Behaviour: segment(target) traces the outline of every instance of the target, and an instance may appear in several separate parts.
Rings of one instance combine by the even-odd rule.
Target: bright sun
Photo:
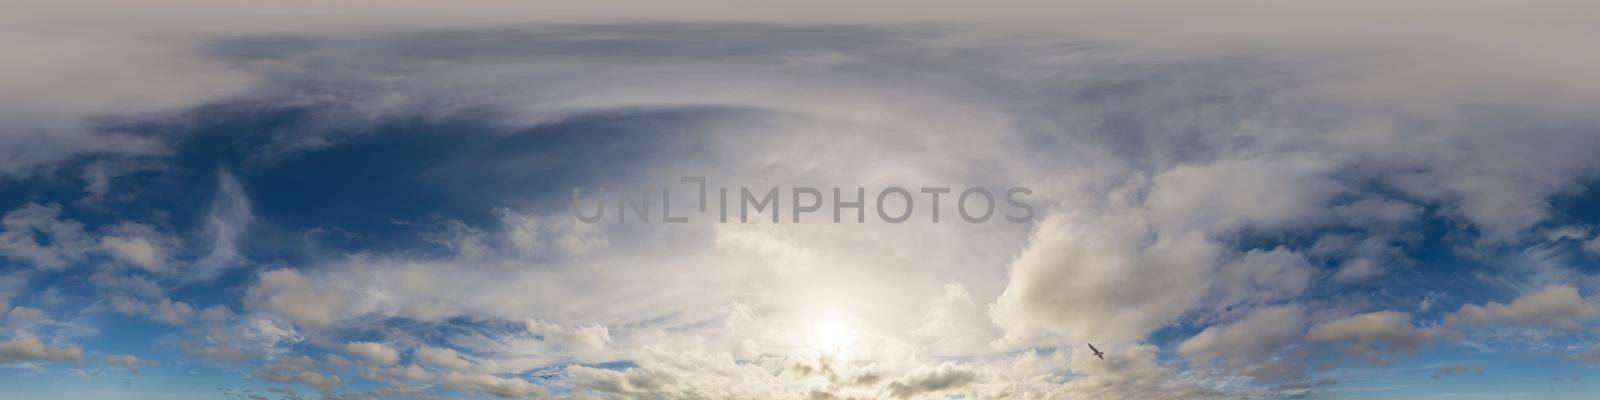
[[[812,342],[817,351],[827,353],[843,353],[850,343],[851,339],[851,332],[845,325],[836,320],[829,319],[817,322],[813,328],[814,329]]]

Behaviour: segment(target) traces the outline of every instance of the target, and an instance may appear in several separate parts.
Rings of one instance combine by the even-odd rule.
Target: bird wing
[[[1097,353],[1101,352],[1099,350],[1092,345],[1092,343],[1087,343],[1088,347],[1094,352]]]

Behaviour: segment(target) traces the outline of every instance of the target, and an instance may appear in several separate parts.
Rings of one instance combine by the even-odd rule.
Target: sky
[[[1269,399],[1596,398],[1600,391],[1600,73],[1595,6],[1581,2],[1354,2],[1333,6],[1256,2],[838,2],[611,2],[338,2],[21,2],[0,6],[0,398],[30,399]],[[974,223],[965,217],[968,189],[988,190],[993,217]],[[740,221],[741,194],[771,191],[778,204]],[[597,200],[604,218],[586,222]]]

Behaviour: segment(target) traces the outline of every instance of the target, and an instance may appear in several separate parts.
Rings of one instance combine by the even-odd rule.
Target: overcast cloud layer
[[[1582,4],[1353,5],[1338,10],[1311,6],[1112,4],[899,5],[773,4],[766,8],[608,3],[586,6],[482,4],[449,8],[424,4],[236,6],[158,2],[139,9],[103,4],[10,6],[0,30],[0,322],[0,390],[24,398],[860,398],[1110,399],[1405,398],[1498,394],[1577,399],[1597,395],[1600,240],[1600,54],[1589,49],[1600,28]],[[675,211],[696,203],[682,177],[704,177],[711,187],[760,189],[798,187],[866,187],[868,216],[884,187],[1030,188],[1035,217],[1025,223],[962,223],[950,196],[938,207],[942,220],[828,222],[828,207],[800,222],[717,223],[706,213],[685,224],[583,223],[571,214],[573,187],[631,193],[670,187]]]

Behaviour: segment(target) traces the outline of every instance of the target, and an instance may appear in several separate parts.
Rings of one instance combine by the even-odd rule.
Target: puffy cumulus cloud
[[[172,257],[181,248],[181,242],[176,238],[158,231],[154,226],[135,223],[121,223],[103,229],[99,241],[100,250],[113,259],[154,273],[170,272],[172,267]]]
[[[320,372],[316,361],[308,357],[287,357],[275,360],[265,365],[251,370],[250,375],[259,379],[274,382],[306,385],[326,394],[331,393],[337,387],[342,384],[342,379],[336,375],[327,375]]]
[[[0,364],[51,362],[82,362],[83,354],[81,349],[75,346],[62,347],[48,345],[40,341],[37,337],[29,336],[20,336],[0,343]]]
[[[188,325],[187,338],[180,346],[183,353],[190,356],[222,363],[236,363],[259,359],[276,359],[290,355],[292,347],[306,343],[309,338],[280,319],[258,314],[249,314],[235,317],[225,307],[214,306],[202,311],[201,324]],[[340,345],[318,341],[318,346],[337,350]]]
[[[177,239],[147,224],[123,222],[102,227],[98,232],[89,232],[81,222],[62,217],[63,208],[57,204],[26,203],[0,217],[0,254],[10,259],[50,270],[60,270],[72,264],[87,261],[93,256],[103,256],[120,263],[134,266],[152,272],[169,272],[170,256],[180,245]]]
[[[1153,229],[1140,214],[1114,211],[1064,211],[1041,220],[1026,249],[1011,266],[1010,281],[990,312],[996,324],[1006,331],[1001,347],[1025,346],[1031,343],[1071,343],[1095,342],[1112,345],[1136,341],[1188,311],[1207,291],[1220,246],[1194,231],[1164,232]]]
[[[0,254],[9,259],[47,269],[63,269],[71,263],[85,259],[93,248],[93,242],[82,223],[60,217],[61,206],[54,204],[42,205],[35,203],[29,203],[7,212],[0,219]]]
[[[1073,351],[1070,360],[1070,371],[1083,376],[1063,382],[1045,395],[1034,398],[1113,399],[1194,399],[1227,398],[1228,394],[1199,382],[1179,378],[1171,371],[1156,363],[1157,346],[1148,345],[1133,345],[1118,349],[1109,350],[1106,358],[1101,360],[1086,351]]]
[[[1307,341],[1321,343],[1337,343],[1341,351],[1376,364],[1388,364],[1395,357],[1405,356],[1417,352],[1437,339],[1449,337],[1446,333],[1433,328],[1423,329],[1413,325],[1409,314],[1393,311],[1379,311],[1352,315],[1319,323],[1306,334]]]
[[[321,283],[313,282],[295,269],[278,269],[261,273],[256,284],[247,290],[244,302],[247,308],[266,312],[280,316],[302,327],[310,329],[317,329],[329,327],[335,323],[347,301],[345,293]]]
[[[155,368],[161,365],[157,362],[150,360],[141,359],[133,355],[109,355],[104,358],[106,364],[125,368],[130,371],[137,373],[139,367],[148,367]]]
[[[29,324],[37,322],[47,321],[48,319],[42,310],[34,308],[22,306],[12,307],[11,309],[3,314],[0,314],[8,324],[18,325],[23,324]]]
[[[1483,367],[1467,363],[1458,363],[1440,367],[1433,372],[1430,377],[1433,379],[1439,379],[1453,375],[1459,374],[1472,373],[1481,375],[1484,371]]]
[[[913,372],[902,379],[889,383],[886,388],[891,396],[903,399],[925,396],[952,389],[958,389],[973,383],[980,379],[979,373],[969,368],[946,363],[932,369]]]
[[[546,390],[523,379],[502,377],[489,374],[452,372],[441,376],[444,384],[456,390],[471,393],[483,393],[502,398],[527,398],[546,397]]]
[[[473,363],[465,359],[455,349],[427,346],[420,346],[413,350],[413,356],[418,362],[452,371],[462,372],[470,370],[474,367]]]
[[[381,366],[386,366],[396,364],[400,361],[400,354],[398,350],[386,344],[370,342],[353,342],[347,343],[343,346],[344,351],[359,358],[364,362],[370,365]]]
[[[1287,305],[1256,309],[1243,318],[1230,324],[1212,326],[1184,341],[1177,348],[1177,352],[1189,360],[1191,367],[1195,369],[1211,368],[1215,361],[1222,360],[1221,366],[1244,375],[1265,378],[1296,378],[1301,372],[1298,357],[1293,354],[1285,354],[1304,337],[1307,319],[1303,307],[1296,305]]]
[[[1585,301],[1575,287],[1558,285],[1545,287],[1525,294],[1515,299],[1509,305],[1491,301],[1481,306],[1471,304],[1463,305],[1457,312],[1447,315],[1445,319],[1447,325],[1464,327],[1501,326],[1563,330],[1572,330],[1582,327],[1583,323],[1596,317],[1600,312],[1595,306]]]

